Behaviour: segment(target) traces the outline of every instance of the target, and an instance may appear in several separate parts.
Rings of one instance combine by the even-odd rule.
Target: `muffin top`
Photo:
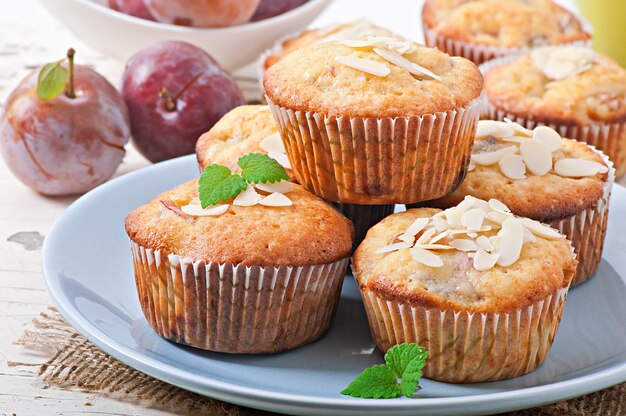
[[[537,47],[590,39],[590,35],[584,29],[580,20],[572,13],[550,0],[426,0],[423,10],[423,21],[425,26],[435,30],[439,35],[465,42],[487,46],[512,48]]]
[[[278,161],[286,170],[292,181],[294,176],[275,122],[267,106],[255,105],[245,105],[235,108],[226,114],[207,132],[200,137],[196,144],[196,156],[201,169],[213,163],[224,165],[232,169],[237,169],[237,161],[239,157],[249,153],[264,153]]]
[[[358,21],[337,24],[322,28],[308,30],[294,37],[289,38],[282,42],[282,49],[267,56],[263,64],[263,69],[265,70],[292,52],[302,47],[317,43],[343,39],[350,39],[369,35],[380,36],[394,36],[394,34],[389,30],[376,25],[366,20],[356,20]]]
[[[456,205],[468,195],[481,199],[495,198],[506,204],[515,214],[543,222],[550,222],[575,215],[586,209],[595,207],[605,193],[605,185],[609,179],[609,169],[599,152],[584,143],[561,138],[557,132],[548,127],[537,127],[532,132],[513,122],[500,122],[481,120],[478,125],[477,135],[472,151],[472,160],[466,178],[459,188],[450,194],[428,204],[441,208],[446,208]],[[544,150],[537,142],[544,144]]]
[[[480,72],[472,62],[460,57],[451,57],[440,51],[397,38],[369,36],[364,38],[327,42],[308,46],[295,51],[268,69],[264,79],[264,89],[269,100],[275,104],[296,111],[309,111],[322,113],[331,116],[374,118],[420,116],[449,110],[465,106],[480,95],[483,81]]]
[[[570,243],[556,231],[535,221],[511,215],[504,205],[495,200],[485,201],[469,197],[459,205],[445,211],[431,208],[413,209],[389,216],[371,229],[353,257],[357,281],[361,287],[398,301],[421,306],[472,312],[506,312],[521,308],[543,299],[559,289],[568,287],[577,265]]]
[[[626,121],[626,70],[607,57],[586,48],[563,47],[540,48],[509,63],[494,67],[485,73],[485,94],[492,105],[511,114],[528,119],[548,120],[552,122],[584,126],[595,123],[613,123]]]
[[[126,218],[125,225],[127,233],[132,240],[144,247],[198,261],[264,266],[300,266],[331,263],[350,256],[354,231],[352,223],[324,201],[295,184],[291,184],[291,190],[286,195],[293,204],[288,206],[239,206],[231,203],[223,213],[215,215],[207,215],[216,208],[201,210],[198,204],[198,180],[192,180],[160,195],[148,203],[132,211]]]

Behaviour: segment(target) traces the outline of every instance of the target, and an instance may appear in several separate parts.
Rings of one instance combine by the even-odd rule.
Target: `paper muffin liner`
[[[454,190],[462,181],[466,172],[480,109],[481,98],[476,98],[466,106],[443,112],[421,116],[389,118],[365,118],[328,116],[322,113],[297,111],[276,105],[266,97],[275,119],[298,182],[310,191],[323,198],[334,202],[371,205],[419,202],[440,197]]]
[[[488,100],[487,94],[483,94],[483,102],[481,106],[481,119],[501,120],[508,118],[530,129],[540,125],[548,125],[560,133],[564,137],[587,143],[603,151],[611,160],[614,164],[618,178],[626,172],[626,121],[615,123],[596,123],[585,126],[580,126],[573,123],[564,123],[553,120],[543,114],[535,114],[531,120],[498,108]],[[505,57],[495,59],[480,66],[480,71],[485,74],[496,67],[512,62],[516,57]]]
[[[434,47],[453,56],[460,56],[470,60],[477,65],[499,57],[520,55],[528,52],[537,47],[505,47],[475,44],[460,40],[447,37],[437,33],[435,29],[424,26],[424,38],[427,46]],[[576,40],[578,41],[567,42],[551,45],[541,45],[544,46],[578,46],[591,47],[591,40]]]
[[[399,343],[417,343],[429,351],[429,357],[423,371],[426,378],[451,383],[471,383],[495,381],[517,377],[533,371],[544,361],[550,349],[560,323],[568,289],[564,288],[556,291],[545,298],[528,306],[507,312],[472,313],[410,305],[382,297],[373,291],[361,287],[361,293],[373,338],[378,348],[384,352]]]
[[[336,309],[349,259],[345,258],[330,264],[302,266],[263,267],[196,261],[144,247],[131,240],[131,249],[140,304],[146,319],[158,335],[175,342],[213,351],[232,353],[274,353],[304,345],[320,338],[329,327]]]
[[[355,231],[355,237],[353,245],[353,250],[355,250],[365,237],[370,228],[381,221],[386,217],[394,213],[395,205],[366,205],[350,204],[332,203],[332,205],[351,221],[353,222]]]

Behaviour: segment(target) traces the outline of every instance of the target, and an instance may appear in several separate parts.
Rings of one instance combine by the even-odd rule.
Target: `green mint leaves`
[[[414,343],[409,344],[405,343],[392,347],[385,355],[385,365],[377,365],[366,369],[340,394],[361,398],[369,398],[380,399],[397,398],[401,396],[411,397],[416,392],[428,354],[427,350]]]
[[[275,160],[264,154],[252,153],[243,156],[238,159],[238,165],[241,169],[241,172],[232,172],[228,167],[215,164],[206,167],[199,180],[199,197],[202,208],[228,201],[247,189],[248,184],[263,183],[273,183],[283,180],[289,180],[289,177],[284,168]]]
[[[38,76],[37,89],[37,95],[42,100],[48,100],[56,97],[64,91],[68,76],[67,71],[61,64],[65,59],[44,65],[40,71]]]

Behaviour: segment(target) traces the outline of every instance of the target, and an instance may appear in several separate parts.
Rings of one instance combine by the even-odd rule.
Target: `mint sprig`
[[[416,391],[419,385],[419,380],[423,374],[422,370],[426,363],[428,351],[424,348],[414,343],[405,343],[392,347],[384,356],[386,364],[374,366],[366,369],[340,393],[340,394],[361,398],[388,399],[402,396],[411,397]]]
[[[289,177],[284,168],[275,160],[265,154],[251,153],[240,157],[237,165],[241,168],[241,172],[233,172],[226,166],[214,164],[207,166],[201,175],[199,181],[199,197],[202,208],[228,201],[247,189],[248,184],[265,183],[273,183],[282,180],[289,180]]]

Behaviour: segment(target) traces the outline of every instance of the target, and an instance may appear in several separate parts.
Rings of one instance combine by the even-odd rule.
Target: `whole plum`
[[[277,16],[281,14],[285,13],[302,5],[309,0],[261,0],[259,5],[256,11],[251,20],[252,21],[258,21]]]
[[[156,20],[147,8],[145,4],[144,0],[109,0],[109,6],[110,8],[123,13],[129,15],[147,20],[154,21]]]
[[[224,27],[248,22],[258,7],[260,0],[145,0],[147,7],[153,16],[160,22],[174,24],[183,26],[206,27]]]

